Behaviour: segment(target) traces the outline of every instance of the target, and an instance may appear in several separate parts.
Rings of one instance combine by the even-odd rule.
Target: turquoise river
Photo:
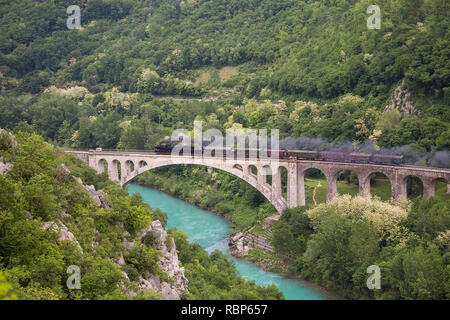
[[[230,230],[230,225],[228,221],[221,217],[213,213],[204,210],[159,191],[138,185],[130,184],[128,190],[130,194],[139,193],[145,202],[149,204],[153,209],[159,208],[167,213],[168,216],[167,229],[176,228],[187,234],[189,242],[198,243],[209,252],[218,249],[230,256],[241,275],[248,280],[253,280],[259,285],[264,286],[275,284],[283,293],[288,300],[322,300],[331,298],[325,293],[320,292],[303,281],[288,279],[276,273],[264,271],[261,268],[231,256],[228,247],[228,238]]]

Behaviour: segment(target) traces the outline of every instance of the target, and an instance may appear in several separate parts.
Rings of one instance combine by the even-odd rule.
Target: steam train
[[[250,159],[248,158],[270,157],[277,154],[279,159],[286,159],[309,160],[317,161],[340,162],[387,165],[404,165],[405,161],[403,156],[378,154],[355,153],[351,153],[328,151],[291,150],[256,149],[254,148],[236,148],[224,147],[220,148],[208,146],[212,141],[203,140],[200,149],[200,144],[196,145],[193,141],[188,149],[187,156],[194,155],[196,151],[202,154],[206,154],[214,157],[216,151],[221,151],[222,156],[235,159],[240,158]],[[171,154],[173,149],[179,142],[168,139],[164,139],[155,148],[156,152],[162,154]],[[185,149],[180,151],[179,155],[183,155]]]

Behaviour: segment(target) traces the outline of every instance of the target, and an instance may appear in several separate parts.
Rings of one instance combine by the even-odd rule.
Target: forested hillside
[[[282,299],[283,295],[273,286],[265,289],[243,279],[227,257],[219,252],[209,254],[200,247],[189,243],[182,231],[170,230],[165,242],[146,235],[158,220],[164,228],[167,215],[144,204],[139,196],[130,197],[122,189],[75,158],[63,155],[60,148],[149,150],[178,128],[192,130],[194,121],[203,120],[203,131],[213,128],[221,130],[247,128],[280,130],[283,147],[317,150],[336,150],[403,154],[408,164],[450,168],[450,69],[449,0],[76,0],[0,0],[0,127],[15,134],[0,136],[0,297],[30,299],[161,299],[162,291],[147,289],[148,276],[158,275],[163,283],[179,283],[177,294],[184,299]],[[400,203],[382,202],[392,197],[389,181],[379,176],[371,177],[372,191],[380,198],[338,197],[332,204],[325,204],[327,181],[318,171],[307,172],[305,183],[307,207],[288,210],[270,229],[262,230],[266,218],[277,213],[271,204],[251,186],[224,172],[189,166],[155,169],[137,178],[135,182],[157,188],[229,218],[237,230],[267,237],[275,253],[251,250],[247,259],[278,271],[309,279],[354,299],[449,299],[449,198],[446,181],[438,181],[435,199]],[[173,282],[158,265],[162,244],[171,253],[175,244],[184,275]],[[75,264],[88,273],[85,286],[75,293],[66,289],[67,266]],[[383,291],[368,291],[365,286],[366,266],[377,263],[383,272]],[[339,173],[338,192],[353,195],[358,194],[358,179],[348,171]],[[76,4],[81,8],[81,29],[67,28],[67,7]],[[380,29],[368,29],[366,8],[376,3],[381,11]],[[408,179],[408,196],[420,196],[419,179]],[[60,241],[58,234],[62,229],[68,238]],[[286,182],[282,191],[286,197]]]
[[[369,0],[314,1],[242,0],[163,0],[92,0],[78,1],[81,8],[81,30],[68,30],[66,25],[68,1],[4,1],[0,3],[1,21],[0,79],[2,94],[0,98],[0,127],[37,132],[56,144],[81,148],[103,147],[108,148],[148,149],[176,127],[192,128],[194,118],[205,120],[205,126],[223,130],[232,127],[278,128],[282,137],[322,137],[324,141],[372,143],[371,149],[409,145],[384,152],[406,153],[410,163],[448,166],[449,129],[449,35],[448,2],[444,0],[376,1],[381,10],[381,29],[367,29]],[[186,100],[164,100],[162,96],[197,97]],[[206,96],[208,101],[198,101]]]

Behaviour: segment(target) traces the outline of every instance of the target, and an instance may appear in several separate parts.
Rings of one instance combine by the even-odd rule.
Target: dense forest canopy
[[[270,65],[255,74],[248,89],[250,95],[265,87],[284,93],[305,94],[314,97],[332,98],[348,92],[363,96],[385,94],[401,79],[406,78],[410,88],[432,96],[444,97],[448,83],[448,22],[447,15],[448,3],[439,0],[397,1],[376,1],[382,12],[382,27],[380,31],[367,29],[366,22],[368,16],[365,12],[371,1],[276,1],[270,0],[254,1],[180,1],[176,0],[158,1],[98,0],[80,1],[83,30],[73,32],[66,27],[66,9],[71,1],[1,1],[2,20],[2,60],[4,75],[21,78],[33,71],[35,77],[29,75],[30,80],[50,81],[58,71],[70,76],[62,81],[89,81],[92,87],[98,84],[120,85],[123,90],[137,89],[135,73],[149,67],[162,76],[170,75],[187,77],[190,71],[206,65],[220,66],[237,65],[251,61]],[[32,92],[41,89],[29,82],[27,89]],[[150,91],[158,89],[145,87]]]
[[[77,2],[81,10],[81,29],[68,30],[66,9],[72,1],[0,1],[0,39],[1,127],[37,132],[58,145],[82,148],[113,148],[148,149],[175,128],[192,128],[193,120],[203,120],[208,126],[223,130],[232,127],[279,128],[283,137],[321,137],[327,141],[359,143],[372,142],[376,148],[409,145],[407,153],[416,155],[442,151],[436,163],[433,156],[411,157],[413,163],[447,166],[450,135],[449,120],[449,35],[448,2],[437,0],[376,1],[381,11],[381,29],[368,29],[366,11],[371,2],[367,0],[314,1],[236,0],[164,0],[86,0]],[[163,97],[185,97],[172,100]]]

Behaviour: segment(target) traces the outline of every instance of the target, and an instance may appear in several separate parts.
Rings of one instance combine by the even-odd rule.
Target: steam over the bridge
[[[304,136],[300,137],[288,137],[280,141],[280,147],[283,149],[297,149],[317,151],[335,151],[349,153],[355,152],[364,153],[374,153],[390,155],[403,155],[408,164],[427,165],[442,168],[450,168],[450,152],[445,150],[443,151],[438,151],[426,152],[421,150],[416,147],[408,145],[392,147],[393,148],[380,148],[374,144],[371,140],[367,140],[362,144],[358,144],[347,141],[339,143],[335,143],[330,140],[319,138],[312,138]]]

